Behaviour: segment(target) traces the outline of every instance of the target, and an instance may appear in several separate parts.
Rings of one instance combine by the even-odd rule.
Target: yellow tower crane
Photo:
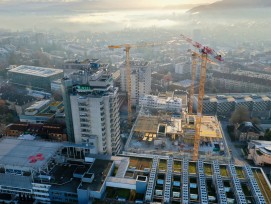
[[[198,59],[202,59],[202,55],[194,51],[188,50],[188,51],[192,53],[192,63],[191,76],[192,74],[191,82],[189,98],[189,110],[188,108],[189,114],[191,114],[193,113],[193,109],[194,93],[195,81],[196,77],[196,73],[197,63]],[[207,59],[207,61],[210,65],[211,64],[217,65],[218,64],[209,59]]]
[[[150,43],[132,44],[115,45],[111,45],[107,47],[112,50],[115,49],[117,49],[124,48],[126,53],[126,81],[128,102],[127,106],[128,110],[128,125],[131,126],[132,118],[132,114],[131,95],[131,75],[130,56],[130,49],[133,48],[140,48],[152,46],[156,46],[165,44],[164,42],[162,43]]]
[[[216,53],[213,49],[206,46],[201,45],[200,43],[196,42],[189,38],[183,35],[181,35],[181,37],[198,49],[201,54],[201,59],[200,78],[199,90],[198,99],[198,104],[196,120],[196,124],[194,142],[193,160],[198,160],[198,155],[200,139],[200,133],[202,116],[203,104],[204,91],[206,78],[206,71],[207,67],[208,55],[212,56],[214,58],[219,61],[223,61],[222,56]],[[194,65],[196,68],[196,63]]]

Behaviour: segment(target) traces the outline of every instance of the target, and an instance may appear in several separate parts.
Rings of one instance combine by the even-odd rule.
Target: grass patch
[[[241,168],[243,167],[235,167],[236,169],[236,171],[238,178],[245,178],[243,169]]]
[[[167,161],[165,160],[160,160],[159,165],[159,170],[166,171],[167,169]]]
[[[228,177],[228,172],[226,166],[222,165],[220,165],[220,172],[221,176]]]
[[[106,193],[107,196],[105,197],[113,199],[119,198],[123,198],[127,200],[129,199],[130,195],[130,191],[129,189],[125,189],[117,188],[108,187],[106,191],[107,195]]]
[[[130,157],[129,169],[130,168],[137,167],[138,163],[138,159],[134,157]]]
[[[181,161],[174,161],[174,172],[181,172],[181,170],[182,166]]]
[[[192,174],[196,174],[196,163],[194,162],[189,162],[189,173]]]
[[[144,170],[146,168],[151,168],[152,162],[151,161],[153,160],[149,159],[143,158],[141,159],[139,159],[139,164],[140,162],[139,166],[140,165],[139,169],[142,170]]]
[[[204,169],[205,175],[210,176],[212,175],[212,168],[210,164],[204,164]]]
[[[112,175],[113,177],[116,176],[118,169],[118,167],[116,165],[115,167]]]
[[[267,182],[262,174],[263,173],[259,170],[255,169],[253,169],[254,176],[263,195],[265,199],[266,203],[271,203],[271,190],[268,185]]]

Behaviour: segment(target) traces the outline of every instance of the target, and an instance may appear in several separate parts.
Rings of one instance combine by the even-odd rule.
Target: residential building
[[[90,59],[87,59],[83,61],[77,60],[68,60],[64,61],[63,69],[65,70],[68,69],[78,70],[83,69],[92,68],[90,67],[95,68],[99,68],[100,64],[99,63],[99,59],[94,59],[88,60]]]
[[[40,67],[22,65],[17,67],[16,67],[9,70],[8,71],[9,82],[15,84],[28,87],[32,89],[42,90],[51,92],[51,82],[58,79],[63,78],[64,74],[62,69],[56,69]]]
[[[247,159],[252,160],[255,164],[256,165],[264,166],[265,165],[271,165],[271,141],[253,140],[249,142],[247,148],[248,148],[248,152]]]
[[[270,96],[266,95],[248,94],[230,94],[226,95],[205,95],[203,101],[203,113],[206,114],[211,114],[221,116],[230,116],[233,111],[234,111],[240,107],[246,107],[247,109],[250,113],[251,117],[258,117],[262,119],[268,119],[270,118],[271,108],[271,100]],[[197,108],[197,95],[195,95],[194,98],[194,110],[198,109]]]
[[[33,124],[44,123],[48,122],[49,120],[54,118],[57,115],[61,115],[61,112],[63,112],[63,103],[59,101],[42,100],[36,102],[24,110],[19,116],[20,122],[33,123]]]
[[[270,90],[270,88],[268,85],[271,81],[271,76],[268,74],[263,74],[255,72],[238,70],[231,73],[228,73],[216,71],[212,71],[212,81],[215,85],[216,86],[223,89],[232,91],[237,92],[266,92]]]
[[[106,154],[116,154],[121,150],[120,137],[119,106],[118,95],[118,88],[113,86],[113,82],[112,75],[107,73],[105,69],[87,69],[76,74],[78,77],[76,82],[80,82],[75,84],[72,79],[72,75],[68,78],[63,79],[63,88],[64,92],[63,94],[65,110],[66,125],[71,127],[67,130],[69,140],[79,144],[83,143],[93,147],[93,153]]]
[[[242,122],[235,130],[235,138],[239,141],[244,141],[257,140],[264,136],[264,133],[262,129],[258,126],[250,122]]]
[[[5,135],[10,136],[17,137],[23,134],[28,134],[35,135],[41,138],[42,139],[58,141],[67,141],[67,136],[64,130],[64,126],[60,125],[52,124],[38,124],[20,123],[17,123],[13,124],[9,124],[5,129]]]
[[[183,99],[172,96],[174,97],[165,97],[162,95],[154,96],[156,95],[144,95],[139,98],[139,106],[141,106],[149,108],[154,108],[160,110],[172,111],[175,112],[180,113],[182,109],[182,100]]]
[[[144,95],[150,94],[151,90],[151,67],[149,63],[137,60],[132,61],[131,59],[130,63],[131,69],[131,102],[133,106],[134,106],[138,105],[139,101],[139,97],[140,97]],[[127,92],[126,70],[126,63],[124,63],[120,66],[121,82],[121,91],[126,92]]]

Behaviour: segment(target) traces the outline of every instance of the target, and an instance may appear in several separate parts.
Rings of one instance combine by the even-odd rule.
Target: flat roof
[[[88,172],[89,173],[93,173],[94,175],[94,179],[91,183],[83,182],[80,184],[79,188],[84,189],[88,189],[92,191],[100,191],[100,190],[106,179],[108,173],[112,165],[113,161],[108,160],[104,160],[96,159]]]
[[[4,174],[0,173],[0,183],[2,186],[6,186],[13,187],[17,188],[32,189],[32,182],[31,177],[25,176],[16,175],[10,174]]]
[[[49,159],[54,155],[63,144],[54,142],[55,143],[51,142],[40,141],[32,140],[34,141],[16,139],[10,138],[3,138],[0,142],[0,165],[9,166],[12,168],[26,168],[30,169],[35,168],[39,168],[46,164]],[[31,157],[36,157],[40,153],[43,159],[36,159],[36,161],[31,161]]]
[[[149,116],[151,117],[143,116],[139,116],[137,123],[134,129],[134,132],[144,132],[153,133],[157,133],[157,130],[159,122],[158,123],[159,118],[156,116]]]
[[[63,73],[63,70],[61,69],[56,69],[40,67],[24,65],[20,65],[20,66],[14,68],[8,71],[9,72],[18,73],[28,75],[43,77],[47,77],[62,73]]]
[[[222,138],[222,134],[220,130],[219,124],[215,117],[213,116],[203,116],[202,119],[201,127],[200,131],[200,135],[201,137],[214,138]]]

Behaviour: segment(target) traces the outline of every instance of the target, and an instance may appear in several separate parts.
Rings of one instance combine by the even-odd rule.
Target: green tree
[[[6,116],[6,121],[7,123],[11,123],[14,122],[14,116],[10,113],[9,112]]]
[[[266,130],[263,140],[271,141],[271,131],[270,130]]]

